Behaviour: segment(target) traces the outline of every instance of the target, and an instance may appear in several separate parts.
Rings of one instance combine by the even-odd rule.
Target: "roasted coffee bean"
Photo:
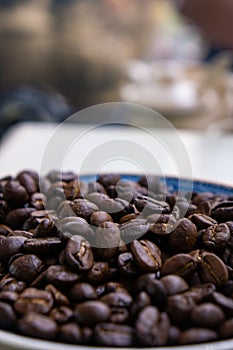
[[[66,247],[66,260],[68,265],[73,269],[78,272],[90,270],[92,268],[93,264],[94,263],[92,250],[87,240],[86,240],[81,236],[76,235],[76,236],[71,237],[68,241]]]
[[[70,321],[71,320],[73,316],[73,312],[69,307],[65,306],[61,306],[57,308],[53,308],[50,312],[49,315],[55,322],[59,324],[63,324]]]
[[[21,207],[28,201],[29,197],[29,196],[25,188],[17,181],[8,181],[5,185],[3,189],[3,195],[4,199],[8,202],[11,207],[17,208]]]
[[[16,302],[14,306],[16,311],[21,314],[25,314],[30,312],[34,312],[43,314],[47,314],[51,309],[53,305],[54,300],[53,299],[52,294],[47,291],[39,290],[35,288],[26,288],[21,294]]]
[[[121,290],[123,291],[118,291],[109,293],[100,298],[101,301],[108,305],[112,307],[130,307],[133,301],[132,297],[130,295],[127,291]]]
[[[169,329],[168,339],[167,341],[169,345],[174,345],[178,344],[181,332],[179,328],[175,326],[171,325]]]
[[[74,172],[70,171],[64,172],[56,170],[53,170],[48,173],[47,178],[53,183],[59,181],[69,182],[75,179],[77,176]]]
[[[220,285],[228,280],[228,271],[226,266],[223,262],[218,256],[214,254],[209,252],[203,251],[200,255],[201,261],[198,268],[198,273],[203,283],[213,283],[217,285]]]
[[[31,254],[27,254],[17,258],[10,264],[9,269],[10,274],[20,280],[24,282],[29,283],[33,281],[40,273],[44,267],[42,261],[35,255]]]
[[[131,243],[130,247],[136,263],[141,270],[145,272],[149,272],[152,271],[156,272],[160,269],[162,265],[162,261],[160,256],[161,254],[160,250],[155,244],[150,241],[146,240],[143,240],[139,241],[135,240]]]
[[[32,337],[37,337],[50,340],[55,339],[58,330],[57,325],[54,320],[47,316],[36,313],[31,312],[26,314],[18,321],[17,327],[20,333]]]
[[[55,286],[59,288],[63,288],[71,286],[78,282],[82,279],[82,275],[78,274],[77,274],[62,266],[58,265],[51,265],[46,271],[46,277],[48,282],[55,285]]]
[[[220,223],[232,220],[233,214],[233,201],[224,201],[222,202],[221,202],[212,208],[211,215],[214,219]]]
[[[99,226],[105,222],[108,221],[113,221],[112,217],[106,212],[102,211],[96,211],[92,213],[90,219],[90,223],[95,226]]]
[[[123,242],[124,240],[127,244],[127,242],[131,242],[132,240],[141,238],[144,235],[148,232],[150,227],[148,221],[144,219],[140,219],[135,218],[137,219],[133,219],[125,223],[120,226],[120,231]]]
[[[110,255],[108,255],[108,250],[104,248],[109,248],[109,249],[113,248],[113,254],[117,251],[119,246],[121,242],[120,237],[120,231],[117,224],[112,222],[106,222],[102,224],[96,229],[95,235],[95,239],[92,242],[92,246],[97,248],[99,249],[95,250],[94,249],[95,255],[98,259],[102,256],[103,260],[108,259],[112,257],[111,253],[111,249],[109,252]],[[101,255],[103,254],[104,256]]]
[[[8,283],[4,284],[4,287],[1,283],[2,291],[9,291],[13,292],[20,293],[26,288],[26,283],[22,281],[18,281],[13,278],[8,278]],[[0,281],[3,282],[3,281],[4,280]]]
[[[108,323],[99,323],[95,328],[94,334],[96,343],[99,345],[108,346],[125,347],[134,345],[133,344],[133,329],[130,327],[125,325],[121,325]]]
[[[229,298],[225,296],[220,293],[216,292],[212,293],[214,294],[211,294],[210,298],[209,298],[211,302],[218,305],[224,312],[228,317],[233,317],[233,302],[232,298]]]
[[[57,306],[68,306],[70,303],[66,295],[65,295],[59,290],[57,288],[50,284],[48,284],[45,288],[46,291],[52,294],[54,301],[54,305]]]
[[[226,320],[222,323],[220,327],[219,332],[221,338],[232,338],[233,334],[233,318]]]
[[[8,237],[23,237],[27,239],[33,238],[33,233],[29,232],[30,231],[20,230],[13,230],[15,231],[11,231],[8,235]]]
[[[215,328],[219,326],[224,320],[224,314],[220,307],[217,306],[212,303],[203,303],[194,307],[191,313],[191,322],[197,326],[207,328]]]
[[[188,296],[184,294],[175,294],[177,295],[172,295],[168,297],[168,302],[166,308],[166,310],[173,324],[180,327],[185,327],[189,321],[191,313],[195,305],[193,299]]]
[[[24,223],[30,216],[35,210],[35,208],[31,208],[27,207],[29,208],[19,208],[12,211],[8,213],[5,223],[11,228],[14,230],[18,229],[18,230],[22,228]]]
[[[184,293],[185,297],[191,298],[194,302],[195,303],[201,303],[204,299],[206,300],[210,299],[213,293],[215,292],[216,288],[214,284],[208,283],[206,284],[202,284],[195,286],[191,287],[189,290]]]
[[[98,206],[93,203],[85,199],[74,199],[70,204],[71,207],[74,213],[74,214],[87,220],[88,220],[93,213],[97,211],[98,211]]]
[[[6,236],[13,231],[11,229],[9,226],[2,224],[0,224],[0,235]]]
[[[17,321],[17,317],[12,307],[7,303],[0,301],[0,327],[3,329],[9,330],[13,330],[15,327]]]
[[[46,207],[47,201],[46,196],[42,193],[34,192],[36,193],[33,193],[30,199],[30,203],[32,207],[36,208],[38,210],[43,210],[44,208],[45,205]]]
[[[69,295],[72,300],[77,302],[81,302],[89,300],[93,300],[97,299],[97,295],[96,291],[93,286],[88,283],[82,282],[80,283],[78,283],[71,287],[71,288],[69,291]]]
[[[125,276],[131,278],[129,277],[134,277],[140,274],[140,270],[139,269],[135,263],[134,259],[132,254],[128,252],[124,253],[123,253],[118,256],[118,266],[121,273]]]
[[[147,284],[150,280],[155,280],[157,277],[155,273],[146,273],[137,278],[135,282],[133,287],[134,287],[135,292],[138,293],[142,291],[145,291]]]
[[[53,221],[49,219],[45,218],[38,224],[34,231],[33,238],[39,238],[52,237],[56,236],[57,230],[56,232],[56,227]]]
[[[79,324],[81,324],[85,326],[94,326],[94,325],[99,323],[108,321],[111,313],[110,307],[106,304],[100,301],[87,301],[80,304],[76,305],[75,312],[75,316],[78,323]]]
[[[95,263],[94,263],[91,269],[92,270],[89,270],[86,276],[86,281],[94,285],[103,283],[104,282],[105,282],[108,276],[109,270],[109,264],[106,262],[97,262]]]
[[[88,184],[82,181],[76,180],[74,181],[70,181],[64,189],[64,192],[65,198],[69,200],[73,200],[79,198],[84,198],[88,192]]]
[[[121,176],[118,174],[102,174],[104,175],[99,175],[98,180],[97,178],[97,182],[98,182],[104,186],[105,188],[111,185],[115,185],[121,180]]]
[[[172,250],[182,252],[187,252],[193,249],[197,241],[197,239],[198,235],[196,227],[189,219],[185,218],[179,220],[175,229],[173,230],[169,236],[169,246]]]
[[[151,299],[152,303],[160,308],[164,308],[166,306],[167,302],[167,293],[165,288],[162,282],[159,280],[153,279],[155,280],[149,280],[145,288],[146,292],[147,292]]]
[[[196,225],[197,229],[200,230],[206,229],[211,226],[217,225],[217,221],[210,217],[210,216],[200,213],[196,213],[198,214],[192,214],[190,218],[192,222]]]
[[[8,213],[10,210],[10,208],[7,202],[6,201],[1,199],[0,202],[0,221],[1,223],[5,222],[6,217]]]
[[[161,269],[161,276],[165,275],[174,274],[179,276],[183,278],[187,281],[190,280],[196,271],[197,267],[197,264],[194,258],[188,254],[177,254],[166,260]]]
[[[15,292],[11,291],[4,291],[0,292],[0,300],[7,303],[11,305],[15,305],[14,304],[18,298],[19,296],[19,294]]]
[[[130,213],[132,214],[128,214],[120,218],[119,223],[121,225],[126,223],[130,221],[130,220],[137,219],[139,215],[139,213]]]
[[[36,192],[37,190],[37,184],[38,184],[35,180],[29,173],[25,172],[20,172],[22,173],[18,174],[17,178],[20,184],[25,188],[28,193],[28,194],[32,194]]]
[[[121,324],[126,324],[129,322],[130,314],[129,316],[129,311],[125,308],[115,307],[111,307],[111,312],[109,320],[110,323]]]
[[[133,201],[137,209],[141,212],[143,212],[144,217],[145,216],[155,213],[169,213],[170,211],[170,207],[168,203],[164,201],[159,201],[155,199],[145,196],[139,195]]]
[[[93,240],[94,236],[94,232],[93,231],[85,219],[77,217],[69,217],[61,219],[57,224],[57,227],[60,233],[61,238],[69,238],[76,235],[79,235],[84,237],[90,241]]]
[[[152,306],[147,306],[140,312],[137,318],[136,323],[136,335],[137,339],[141,345],[157,346],[161,346],[167,343],[168,335],[170,324],[169,319],[166,313],[162,312],[161,314],[156,307]]]
[[[212,330],[205,328],[191,328],[182,332],[181,333],[179,341],[179,344],[184,345],[184,344],[203,343],[213,341],[217,339],[218,337],[217,333],[213,330]]]
[[[148,215],[147,219],[150,223],[150,231],[155,234],[161,236],[163,236],[169,234],[174,228],[176,224],[176,220],[172,214],[160,214],[162,215],[157,214],[153,214],[149,216]]]
[[[0,259],[8,259],[15,254],[19,253],[20,252],[25,240],[27,239],[26,237],[18,236],[12,236],[8,237],[0,238]]]
[[[146,292],[142,291],[137,296],[130,309],[130,314],[133,319],[135,319],[140,311],[147,306],[148,306],[151,304],[151,300],[149,296]]]
[[[62,242],[59,238],[53,237],[48,237],[46,238],[34,238],[25,240],[23,244],[23,248],[26,253],[30,253],[33,254],[47,256],[45,255],[55,254],[60,251],[63,247],[63,243]]]
[[[187,291],[189,287],[185,280],[179,276],[177,275],[169,275],[162,277],[161,280],[160,280],[165,288],[167,296],[168,295],[178,294]]]
[[[210,248],[208,249],[216,250],[224,248],[227,244],[230,238],[230,230],[227,224],[222,223],[222,224],[217,225],[208,227],[202,234],[202,238],[204,246]]]
[[[97,182],[89,182],[88,185],[88,193],[98,192],[99,193],[107,194],[107,192],[103,185],[101,183]]]
[[[81,329],[77,324],[76,322],[69,322],[71,323],[67,323],[60,326],[59,333],[61,340],[70,343],[82,343],[83,341],[82,337],[82,333]]]

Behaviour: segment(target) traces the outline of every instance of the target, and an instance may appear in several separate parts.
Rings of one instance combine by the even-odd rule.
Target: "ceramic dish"
[[[89,350],[100,349],[100,347],[77,345],[71,345],[36,339],[31,338],[18,335],[5,331],[0,330],[0,350],[17,350],[21,349],[40,350]],[[233,350],[233,339],[225,340],[202,344],[180,346],[147,348],[141,348],[139,349],[172,350]],[[193,180],[193,190],[197,192],[211,192],[216,194],[227,195],[225,196],[233,195],[233,187],[222,184],[197,180]],[[177,190],[179,184],[179,189],[185,192],[190,190],[190,186],[191,180],[187,179],[180,181],[175,177],[167,177],[162,180],[166,182],[169,191],[173,192]],[[122,178],[131,181],[137,181],[140,177],[140,175],[122,175]],[[89,175],[85,176],[81,176],[81,180],[89,182],[94,180],[96,176]],[[102,349],[116,350],[116,348],[104,348]],[[132,348],[117,348],[119,349],[134,349]]]

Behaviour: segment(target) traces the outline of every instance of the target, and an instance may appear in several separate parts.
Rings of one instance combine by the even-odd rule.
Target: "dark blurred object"
[[[71,107],[63,96],[49,87],[44,87],[33,85],[21,85],[13,89],[3,92],[0,96],[0,136],[6,129],[6,128],[20,121],[35,121],[58,122],[62,121],[73,113],[74,113],[74,109]]]

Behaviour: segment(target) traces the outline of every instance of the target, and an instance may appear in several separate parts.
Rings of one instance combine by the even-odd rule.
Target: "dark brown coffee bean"
[[[232,220],[233,214],[233,201],[222,201],[212,208],[211,215],[212,217],[220,223]]]
[[[44,256],[52,254],[52,255],[58,253],[63,248],[63,244],[61,240],[59,238],[53,237],[49,237],[45,238],[34,238],[25,240],[23,246],[23,250],[27,253],[42,255]]]
[[[81,302],[89,300],[93,300],[97,299],[97,295],[96,291],[93,286],[88,283],[82,282],[80,283],[78,283],[71,287],[71,288],[69,291],[69,295],[72,300],[77,302]]]
[[[215,285],[210,283],[206,283],[208,284],[202,284],[195,286],[191,287],[189,290],[184,293],[185,296],[192,299],[194,302],[195,303],[200,303],[205,299],[207,299],[208,300],[215,291],[216,289]]]
[[[99,175],[98,180],[97,178],[97,182],[98,182],[104,186],[105,188],[111,185],[115,185],[121,180],[121,176],[118,174],[102,174],[104,175]]]
[[[219,257],[214,254],[209,252],[204,251],[200,253],[201,261],[198,268],[198,273],[203,283],[213,283],[217,285],[220,285],[228,280],[228,272],[227,268],[223,262]]]
[[[152,271],[156,272],[160,269],[162,265],[162,261],[160,255],[161,254],[160,250],[155,244],[150,241],[146,240],[143,240],[139,241],[135,240],[131,243],[130,247],[136,263],[141,270],[145,272],[149,272]]]
[[[6,221],[5,223],[14,230],[14,229],[18,229],[18,230],[22,228],[24,223],[30,216],[35,210],[35,208],[18,208],[8,213],[7,218],[6,216]]]
[[[0,202],[0,223],[5,223],[5,220],[7,215],[10,210],[10,208],[7,202],[6,201],[1,199]]]
[[[227,244],[230,238],[230,230],[227,224],[222,223],[222,224],[217,225],[208,227],[202,234],[202,239],[204,246],[212,250],[216,250],[224,248]]]
[[[169,275],[162,277],[160,281],[161,281],[165,288],[167,296],[168,295],[178,294],[187,291],[189,287],[185,280],[179,276],[177,275]]]
[[[73,315],[73,312],[69,307],[65,306],[59,306],[61,307],[54,308],[50,311],[49,316],[52,319],[57,323],[59,324],[63,324],[68,322],[72,319]]]
[[[98,345],[107,346],[125,347],[134,345],[133,344],[133,329],[130,327],[125,325],[121,325],[108,323],[101,323],[96,326],[94,332],[95,340]]]
[[[197,263],[193,257],[187,254],[177,254],[166,260],[161,269],[161,274],[162,276],[166,275],[173,274],[177,275],[183,278],[187,281],[190,280],[196,271],[197,267]]]
[[[139,269],[135,263],[134,259],[132,254],[128,252],[124,253],[123,253],[118,256],[118,267],[121,273],[125,276],[131,278],[129,277],[134,277],[140,274],[140,270]]]
[[[76,199],[70,203],[70,205],[74,213],[74,214],[87,220],[89,219],[92,214],[93,213],[99,210],[97,206],[93,203],[85,199]]]
[[[190,319],[190,315],[195,305],[194,301],[190,298],[184,294],[175,294],[177,295],[173,295],[168,298],[168,302],[166,308],[166,310],[170,318],[171,322],[175,325],[180,327],[184,327],[186,326]]]
[[[9,226],[2,224],[0,224],[0,235],[6,236],[12,232],[12,230]]]
[[[163,236],[169,234],[174,228],[176,224],[176,220],[174,216],[170,214],[153,214],[147,217],[147,219],[150,224],[150,231],[155,234],[161,236]]]
[[[49,219],[45,218],[39,223],[35,229],[33,234],[33,238],[40,238],[51,237],[55,237],[57,232],[56,229],[56,227],[53,221]]]
[[[147,306],[148,306],[151,304],[151,300],[149,296],[146,292],[142,291],[137,296],[130,309],[130,314],[133,319],[135,319],[140,311]]]
[[[160,313],[156,307],[152,306],[147,306],[140,312],[137,318],[136,323],[136,335],[137,339],[141,345],[150,346],[158,346],[165,345],[167,341],[170,324],[169,319],[166,313]]]
[[[191,328],[187,330],[182,332],[181,333],[179,341],[179,344],[184,345],[184,344],[188,344],[203,343],[213,341],[217,339],[218,337],[217,333],[213,330],[208,329],[204,328]]]
[[[232,338],[233,336],[233,318],[226,320],[222,323],[220,327],[219,332],[221,338]]]
[[[37,190],[37,182],[35,180],[29,173],[25,172],[21,172],[17,177],[18,180],[21,185],[25,188],[28,193],[28,194],[32,194],[36,192]]]
[[[85,326],[94,326],[95,324],[103,322],[108,321],[111,313],[110,307],[106,304],[100,301],[87,301],[80,304],[76,305],[75,312],[75,316],[78,323],[79,324],[81,324]]]
[[[145,291],[147,292],[151,299],[152,303],[160,308],[164,308],[166,306],[167,302],[167,293],[165,288],[163,284],[160,280],[152,279],[154,280],[149,280],[145,287]]]
[[[86,240],[81,236],[76,235],[70,238],[69,239],[66,246],[66,260],[69,266],[73,269],[79,272],[82,271],[86,271],[91,269],[94,263],[92,250],[87,240]]]
[[[21,314],[25,314],[31,312],[46,314],[51,310],[54,301],[52,296],[51,293],[47,292],[48,291],[39,290],[35,288],[26,288],[19,297],[14,306],[16,311]]]
[[[121,324],[127,324],[129,321],[129,316],[130,318],[129,311],[125,308],[115,307],[111,307],[111,312],[109,320],[110,323]]]
[[[172,250],[182,252],[187,252],[193,249],[196,243],[198,235],[196,227],[189,219],[185,218],[180,220],[179,221],[176,227],[171,233],[169,236],[169,246]]]
[[[170,326],[169,331],[168,337],[168,341],[167,341],[169,345],[174,345],[178,344],[181,332],[179,328],[175,326]]]
[[[168,203],[164,201],[159,201],[155,199],[146,196],[140,195],[138,195],[133,201],[137,209],[141,212],[143,212],[143,216],[147,216],[154,213],[169,213],[170,211],[170,207]]]
[[[57,324],[52,319],[47,316],[36,313],[27,313],[26,315],[21,318],[18,322],[17,327],[20,333],[32,337],[34,337],[46,339],[51,339],[49,340],[55,339],[58,330],[57,328]]]
[[[102,224],[107,221],[109,222],[113,221],[112,217],[106,212],[102,211],[96,211],[92,213],[90,219],[90,223],[95,226],[100,226]]]
[[[54,306],[68,306],[70,303],[66,295],[65,295],[59,290],[57,288],[50,284],[48,284],[45,288],[46,291],[50,293],[53,297],[54,301]]]
[[[55,285],[55,286],[59,288],[63,288],[74,285],[74,284],[78,282],[82,279],[82,275],[79,275],[62,266],[58,265],[51,265],[46,271],[46,277],[48,282]]]
[[[132,240],[141,238],[144,235],[149,231],[149,225],[148,221],[144,219],[136,218],[137,219],[133,219],[125,223],[120,226],[120,230],[122,239],[127,243],[127,242],[131,242]]]
[[[0,259],[8,259],[15,254],[19,253],[20,252],[25,240],[27,239],[26,237],[18,236],[8,236],[10,237],[2,238],[0,240]]]
[[[107,294],[100,298],[101,301],[112,307],[126,307],[126,308],[130,307],[133,301],[132,296],[131,298],[130,294],[126,291],[121,290],[123,291],[118,291],[110,293]]]
[[[1,292],[0,293],[0,300],[3,302],[5,302],[11,305],[14,305],[15,301],[18,299],[19,295],[19,294],[14,292],[8,291],[3,291]]]
[[[15,231],[11,231],[8,235],[8,237],[24,237],[28,239],[31,239],[33,237],[33,233],[29,232],[30,231],[20,230],[13,230]]]
[[[28,254],[24,255],[17,258],[11,263],[9,267],[9,271],[13,276],[22,281],[28,283],[32,282],[40,273],[44,267],[42,262],[36,255]]]
[[[4,187],[3,190],[3,196],[5,200],[9,203],[11,207],[17,208],[21,207],[28,201],[29,197],[29,196],[25,188],[17,181],[8,181]]]
[[[149,281],[152,280],[152,281],[156,279],[157,278],[155,273],[146,273],[137,278],[134,284],[134,289],[136,293],[147,290],[146,289],[146,287]]]
[[[15,313],[12,307],[7,303],[0,301],[0,327],[3,329],[9,330],[13,330],[15,327],[17,320],[16,314]]]
[[[61,340],[70,343],[82,343],[82,332],[80,327],[74,322],[69,322],[71,323],[67,323],[60,326],[59,332]]]
[[[98,262],[94,263],[91,269],[92,270],[89,270],[86,276],[86,278],[87,282],[88,282],[95,285],[98,284],[105,282],[108,276],[109,270],[109,264],[106,262]]]
[[[74,172],[70,171],[64,172],[56,170],[51,170],[47,176],[47,178],[53,183],[59,181],[69,182],[75,179],[77,176]]]
[[[105,222],[98,227],[95,233],[95,239],[91,242],[93,247],[97,247],[93,249],[95,257],[99,260],[101,260],[100,259],[105,261],[110,259],[118,250],[119,245],[121,244],[120,235],[120,231],[116,223],[110,222]]]
[[[79,235],[84,237],[89,241],[93,240],[94,238],[94,233],[93,231],[85,219],[77,217],[66,217],[62,219],[57,223],[57,227],[60,232],[60,236],[62,237],[69,238],[78,234]]]
[[[88,185],[88,193],[98,192],[99,193],[107,194],[107,192],[103,185],[98,182],[89,182]]]
[[[73,200],[79,198],[84,198],[88,192],[88,184],[82,181],[76,180],[72,181],[70,181],[65,188],[64,191],[65,198],[69,200]]]
[[[215,328],[219,326],[224,320],[224,314],[220,307],[217,306],[212,303],[203,303],[194,307],[191,313],[191,322],[197,326],[209,328]]]
[[[32,207],[36,208],[36,210],[43,210],[47,203],[47,201],[46,196],[42,193],[34,192],[36,193],[33,193],[30,199],[30,203]]]
[[[128,214],[124,216],[121,218],[120,217],[119,224],[121,225],[126,223],[130,221],[130,220],[137,219],[139,215],[139,213],[130,213],[132,214]]]
[[[233,317],[233,301],[231,298],[227,297],[220,293],[216,292],[215,292],[209,297],[210,301],[218,305],[224,312],[228,317]]]
[[[22,281],[18,281],[14,279],[9,279],[9,282],[5,284],[3,288],[1,289],[4,291],[9,291],[13,292],[20,293],[26,288],[26,283],[25,283]]]
[[[196,213],[198,214],[192,214],[190,218],[192,222],[196,225],[197,229],[200,230],[206,229],[211,226],[217,225],[217,221],[210,217],[210,216],[200,213]]]

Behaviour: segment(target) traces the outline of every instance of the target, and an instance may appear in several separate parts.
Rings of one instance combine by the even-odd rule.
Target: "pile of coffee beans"
[[[121,347],[140,346],[157,346],[209,342],[233,337],[233,197],[213,194],[209,192],[180,195],[176,193],[169,193],[156,177],[141,177],[138,182],[122,181],[118,174],[99,175],[95,181],[88,183],[81,181],[75,173],[52,171],[40,180],[37,172],[25,170],[13,177],[8,176],[0,180],[0,328],[26,336],[66,343]]]

